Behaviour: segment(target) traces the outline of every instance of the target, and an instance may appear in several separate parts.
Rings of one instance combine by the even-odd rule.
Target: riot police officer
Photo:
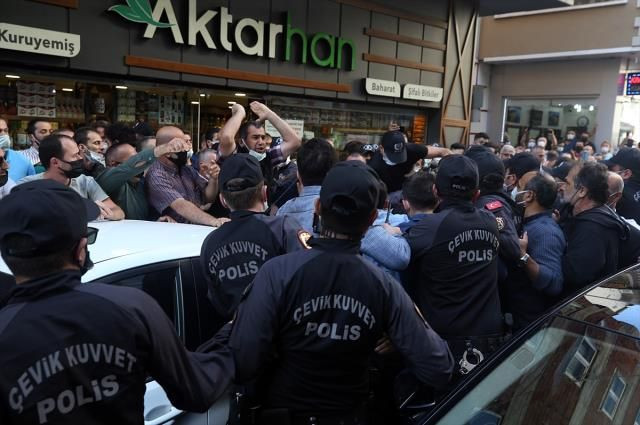
[[[497,283],[497,264],[499,244],[499,234],[495,217],[488,211],[476,208],[473,204],[478,195],[478,171],[474,161],[462,155],[451,155],[441,160],[436,178],[434,190],[440,202],[435,211],[409,230],[406,235],[412,250],[412,258],[408,273],[410,293],[420,309],[437,332],[446,339],[455,357],[459,360],[469,347],[481,352],[484,357],[501,342],[503,327]]]
[[[204,411],[223,393],[230,383],[233,366],[228,348],[211,343],[211,353],[190,353],[184,348],[171,322],[157,303],[143,292],[133,288],[111,286],[95,283],[81,286],[81,276],[90,266],[87,244],[95,240],[98,229],[88,228],[85,201],[74,191],[50,179],[22,184],[2,200],[0,211],[0,244],[2,257],[16,278],[17,286],[11,291],[7,304],[0,312],[0,356],[3,371],[0,377],[0,423],[5,424],[116,424],[140,424],[143,420],[143,405],[146,379],[150,375],[164,388],[172,404],[178,409]]]
[[[378,182],[373,170],[359,161],[348,161],[337,164],[327,175],[316,203],[316,212],[319,218],[316,230],[320,236],[309,241],[312,249],[279,256],[265,263],[257,275],[246,298],[240,305],[230,338],[230,344],[236,363],[236,380],[241,383],[254,379],[265,365],[271,364],[265,375],[265,388],[258,424],[367,424],[361,409],[367,395],[367,359],[376,346],[376,342],[386,333],[393,344],[403,356],[418,379],[435,387],[447,385],[453,366],[453,360],[446,344],[419,315],[410,299],[399,284],[359,255],[361,238],[377,215]]]
[[[231,318],[239,303],[242,293],[251,282],[262,265],[275,256],[301,249],[310,235],[304,231],[293,217],[272,217],[264,214],[267,192],[259,161],[247,154],[235,154],[224,161],[219,176],[220,198],[223,205],[231,211],[231,220],[209,235],[203,243],[201,253],[201,264],[208,281],[210,300],[221,319],[220,326]]]

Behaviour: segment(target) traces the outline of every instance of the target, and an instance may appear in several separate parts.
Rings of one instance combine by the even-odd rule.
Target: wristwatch
[[[526,266],[530,258],[530,254],[526,253],[519,259],[519,266],[522,267]]]

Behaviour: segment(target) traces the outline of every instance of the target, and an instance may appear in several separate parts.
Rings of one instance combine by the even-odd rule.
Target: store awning
[[[560,7],[572,6],[575,0],[476,0],[479,8],[479,12],[480,16],[486,16],[505,13],[520,12]]]

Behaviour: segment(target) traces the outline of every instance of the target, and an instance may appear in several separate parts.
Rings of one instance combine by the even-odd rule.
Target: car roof
[[[205,239],[215,228],[207,226],[184,224],[129,220],[121,221],[97,221],[89,223],[89,227],[93,227],[99,230],[95,243],[89,246],[90,257],[94,264],[94,268],[83,277],[82,281],[91,281],[121,271],[150,264],[199,256],[202,244]],[[0,257],[0,271],[10,273],[7,267]]]

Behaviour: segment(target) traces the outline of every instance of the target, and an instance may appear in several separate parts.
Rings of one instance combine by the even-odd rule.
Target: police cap
[[[532,171],[536,171],[540,170],[540,162],[533,154],[526,152],[522,152],[515,155],[505,163],[505,167],[509,169],[511,174],[515,175],[518,180],[527,173]]]
[[[244,190],[256,186],[264,180],[259,161],[248,154],[240,153],[232,156],[224,160],[219,176],[219,184],[221,192],[235,192]]]
[[[395,164],[400,164],[406,162],[407,160],[406,140],[404,134],[399,131],[387,131],[382,137],[381,144],[384,149],[384,153],[389,160]]]
[[[379,180],[374,170],[360,161],[344,161],[339,163],[329,171],[323,181],[320,193],[320,201],[323,207],[340,216],[349,217],[357,217],[366,216],[376,209],[379,193]]]
[[[479,182],[478,169],[474,161],[463,155],[455,154],[457,155],[449,155],[443,158],[439,163],[435,184],[439,194],[446,195],[465,194],[471,191],[478,189]]]
[[[632,171],[634,175],[640,175],[640,150],[633,148],[622,148],[610,159],[602,162],[610,168],[614,165],[618,165],[624,168]]]
[[[73,190],[61,184],[50,179],[44,179],[25,183],[14,188],[11,193],[0,201],[0,244],[3,254],[19,257],[37,256],[51,253],[61,249],[74,246],[80,239],[87,236],[87,225],[88,219],[95,219],[99,214],[99,209],[95,203],[82,197]],[[28,244],[21,237],[20,246],[14,246],[6,240],[9,235],[22,235],[28,237]]]
[[[504,177],[505,169],[503,162],[494,154],[483,146],[475,145],[470,148],[467,151],[464,155],[473,160],[476,164],[478,169],[479,179],[481,180],[486,176],[492,174],[496,174]]]

